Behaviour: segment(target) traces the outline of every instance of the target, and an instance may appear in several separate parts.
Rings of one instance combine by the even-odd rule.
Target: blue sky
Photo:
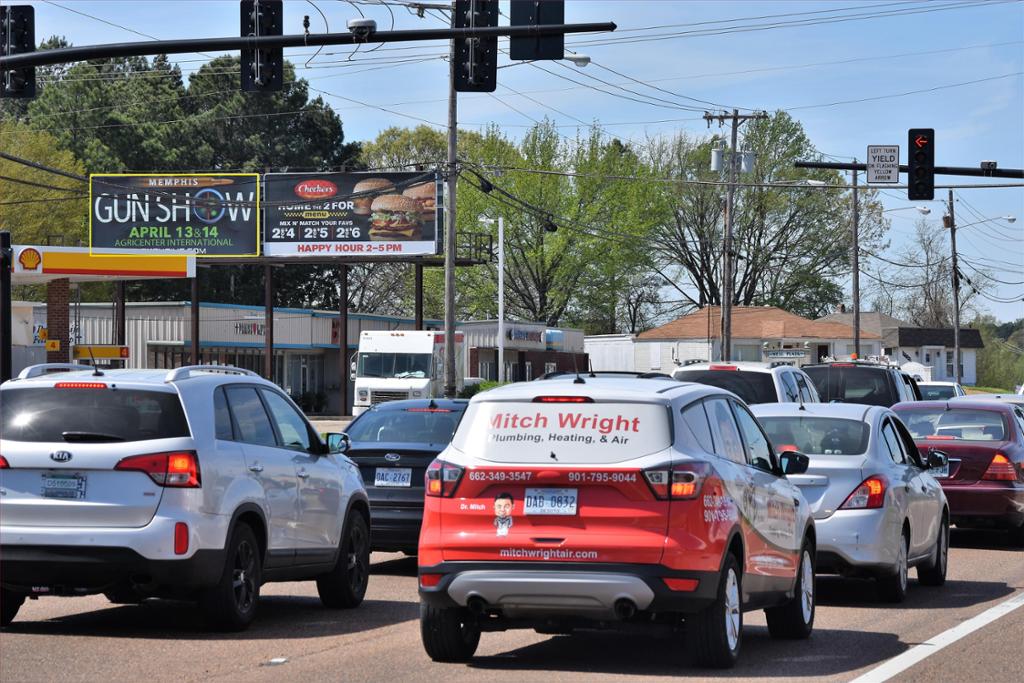
[[[598,120],[619,137],[640,139],[682,131],[699,136],[708,132],[690,97],[726,106],[770,110],[785,108],[801,121],[817,149],[842,159],[863,158],[868,144],[900,144],[905,163],[908,127],[935,127],[938,165],[975,166],[983,159],[997,160],[1001,168],[1024,168],[1024,3],[1012,1],[867,2],[863,0],[763,2],[640,0],[568,0],[566,21],[615,21],[621,30],[614,34],[569,37],[566,47],[591,57],[594,63],[581,70],[566,63],[543,63],[545,70],[626,95],[587,77],[592,76],[668,101],[637,103],[574,84],[526,64],[501,68],[496,95],[461,95],[459,109],[461,127],[496,122],[514,137],[544,116],[554,119],[569,136],[579,121]],[[440,124],[446,121],[446,46],[437,44],[386,45],[369,54],[328,46],[301,73],[312,86],[341,97],[324,97],[341,115],[348,140],[366,140],[391,125],[417,125],[415,120],[378,109],[373,105]],[[35,3],[37,38],[59,33],[76,45],[144,39],[126,29],[161,38],[231,35],[238,29],[238,3],[233,0],[61,0]],[[1018,222],[989,221],[958,230],[959,253],[977,266],[990,265],[999,280],[1024,282],[1024,188],[958,190],[957,218],[960,225],[995,216],[1016,215]],[[326,28],[317,6],[335,33],[360,12],[375,19],[382,30],[392,25],[388,8],[372,2],[286,0],[285,33],[301,33],[302,16],[309,14],[314,33]],[[901,190],[882,195],[892,221],[892,247],[897,250],[921,217]],[[980,302],[1002,320],[1024,317],[1024,284],[1006,284],[990,291],[998,299],[1017,298],[1013,303]],[[396,28],[441,27],[440,16],[417,17],[397,3],[391,7]],[[725,33],[720,30],[799,21],[797,26]],[[199,68],[205,56],[178,55],[184,70]],[[294,49],[285,55],[301,67],[314,50]],[[601,69],[598,64],[674,93],[657,91]],[[881,13],[888,16],[811,24],[832,17]],[[942,206],[936,200],[927,219],[941,231]],[[947,178],[939,180],[965,184],[986,183],[979,178]],[[890,95],[929,90],[900,98]]]

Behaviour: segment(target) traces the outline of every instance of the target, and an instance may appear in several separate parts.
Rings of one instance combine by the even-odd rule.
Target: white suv
[[[820,403],[819,395],[810,377],[798,368],[783,362],[727,362],[709,363],[701,361],[689,361],[673,371],[672,377],[681,381],[696,382],[731,391],[742,398],[749,405],[765,403]]]
[[[244,369],[196,365],[172,370],[94,370],[85,366],[50,365],[33,366],[0,387],[0,602],[3,626],[11,623],[26,596],[104,594],[117,603],[134,603],[151,596],[197,599],[210,623],[226,630],[244,630],[253,620],[262,582],[315,579],[323,605],[336,608],[357,606],[366,592],[369,562],[369,504],[357,466],[342,454],[329,451],[298,408],[275,385]]]

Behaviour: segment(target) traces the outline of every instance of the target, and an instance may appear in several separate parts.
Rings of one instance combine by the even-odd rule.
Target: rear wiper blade
[[[112,434],[95,432],[75,431],[66,431],[62,433],[62,438],[68,442],[121,442],[126,440],[124,437]]]

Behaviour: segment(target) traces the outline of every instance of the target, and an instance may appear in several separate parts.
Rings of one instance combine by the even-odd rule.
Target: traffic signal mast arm
[[[1024,179],[1024,169],[1008,169],[977,167],[934,166],[935,175],[945,175]],[[861,171],[867,171],[867,164],[859,163],[823,162],[795,161],[794,166],[798,168]],[[900,164],[899,169],[900,173],[909,173],[908,165]]]
[[[261,49],[366,43],[408,42],[509,36],[514,37],[535,37],[570,33],[611,32],[617,28],[614,22],[552,25],[480,27],[458,29],[450,28],[391,31],[356,32],[298,35],[230,37],[168,40],[69,47],[35,51],[0,57],[0,70],[51,65],[97,59],[162,54],[177,54],[261,48]]]

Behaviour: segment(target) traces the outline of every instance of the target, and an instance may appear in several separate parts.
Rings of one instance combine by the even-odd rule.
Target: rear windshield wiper
[[[124,437],[112,434],[95,432],[75,431],[66,431],[62,433],[62,438],[68,442],[121,442],[126,440]]]

